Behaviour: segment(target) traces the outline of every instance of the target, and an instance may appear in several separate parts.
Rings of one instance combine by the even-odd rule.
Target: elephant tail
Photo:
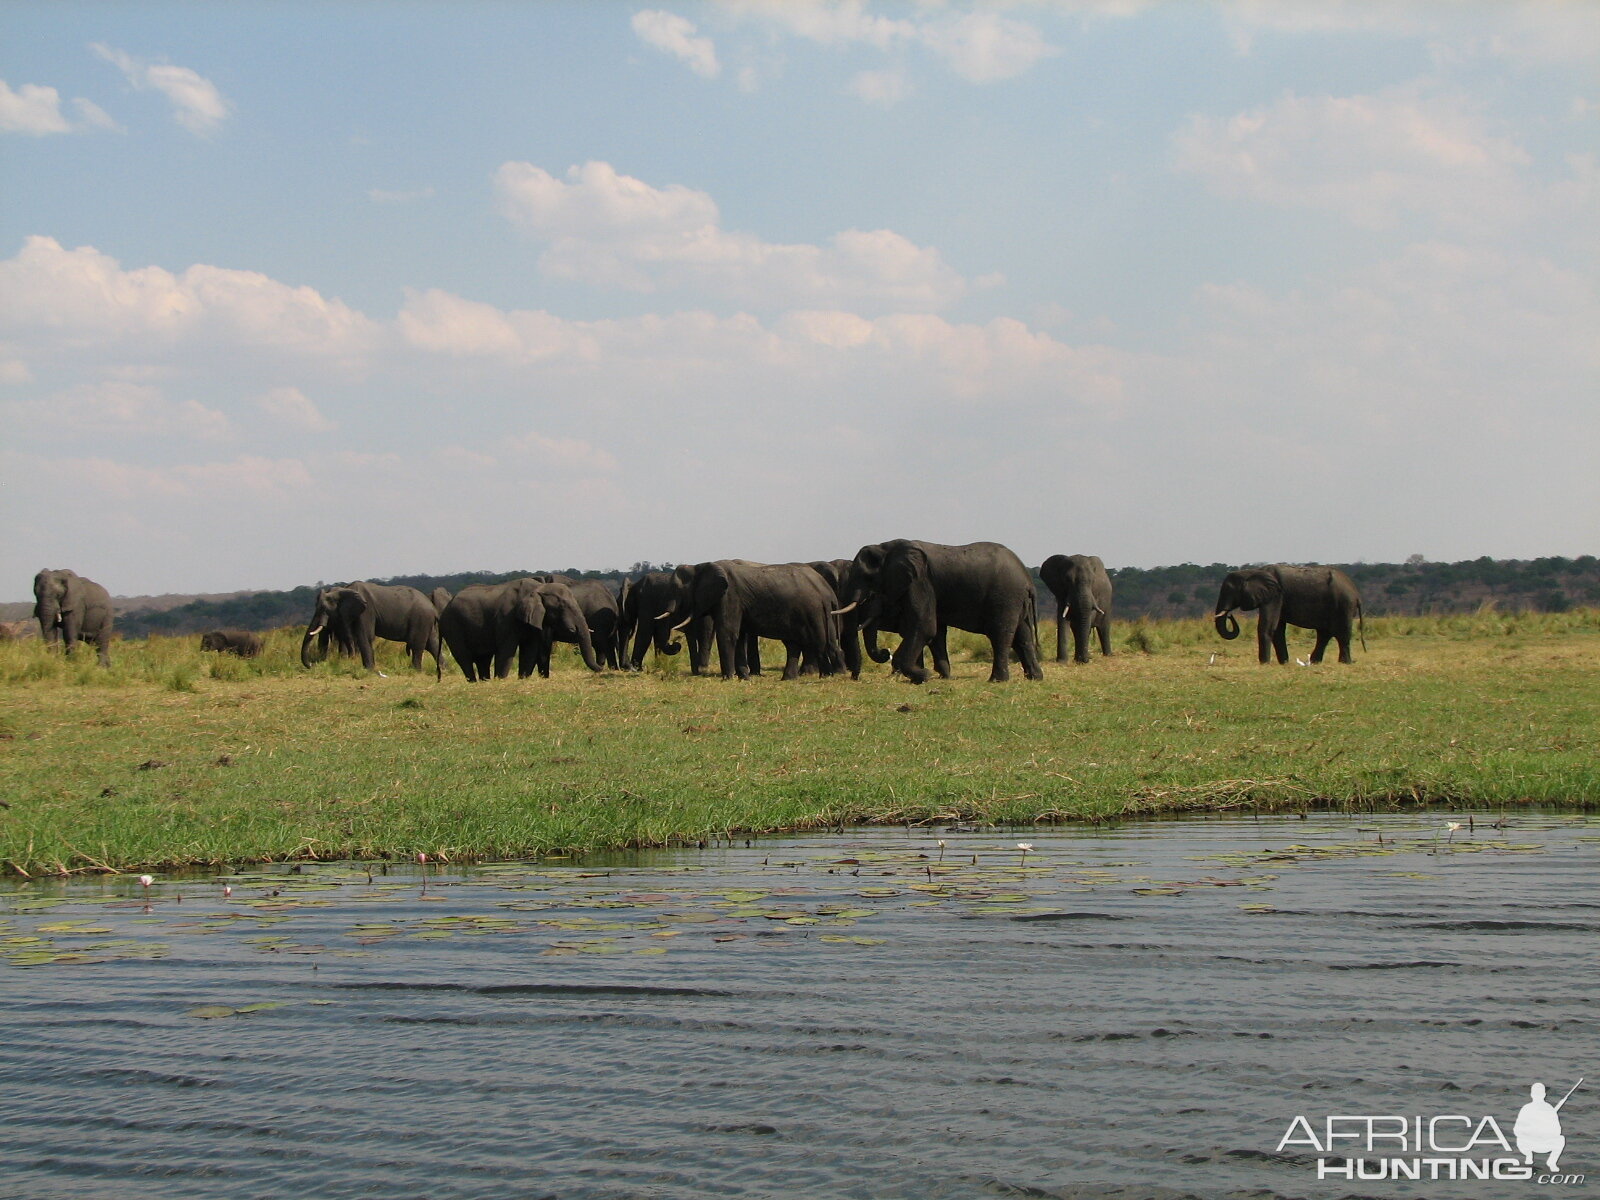
[[[1363,651],[1367,653],[1367,645],[1365,641],[1364,628],[1364,614],[1361,602],[1358,597],[1356,605],[1356,611],[1359,634]]]

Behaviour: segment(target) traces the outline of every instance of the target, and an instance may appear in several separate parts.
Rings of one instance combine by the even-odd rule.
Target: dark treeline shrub
[[[1600,606],[1600,563],[1593,554],[1573,558],[1555,557],[1530,560],[1496,560],[1486,557],[1459,563],[1338,564],[1360,587],[1367,615],[1414,616],[1473,612],[1488,603],[1505,612],[1563,612],[1573,608]],[[130,612],[117,615],[117,628],[122,637],[139,638],[153,634],[197,634],[217,627],[261,631],[304,624],[312,613],[317,585],[282,591],[259,592],[223,600],[202,600],[156,612]],[[1113,615],[1118,622],[1140,618],[1177,619],[1209,616],[1223,576],[1240,564],[1211,563],[1148,568],[1109,568],[1116,592]],[[572,567],[502,572],[465,572],[446,575],[411,574],[372,580],[377,583],[412,586],[427,594],[440,585],[454,593],[471,584],[496,583],[546,571],[619,585],[623,579],[673,565],[639,562],[627,570],[589,570]],[[1049,621],[1053,610],[1049,591],[1038,580],[1040,621]]]
[[[1474,612],[1487,603],[1504,612],[1559,612],[1600,605],[1600,563],[1593,554],[1572,558],[1557,557],[1528,560],[1496,560],[1486,557],[1459,563],[1431,563],[1415,559],[1403,564],[1334,564],[1351,576],[1361,591],[1366,616],[1412,616]],[[1115,591],[1113,619],[1123,621],[1145,616],[1158,619],[1209,617],[1223,577],[1240,564],[1215,563],[1207,565],[1186,564],[1148,569],[1126,567],[1109,569]],[[1041,620],[1048,620],[1053,612],[1051,595],[1038,579]]]

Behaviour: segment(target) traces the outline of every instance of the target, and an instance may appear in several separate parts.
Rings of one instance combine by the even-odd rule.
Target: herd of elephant
[[[951,677],[946,632],[952,628],[982,635],[992,646],[990,681],[1007,681],[1014,655],[1028,679],[1042,679],[1033,575],[1012,550],[993,541],[954,546],[901,539],[862,547],[853,558],[776,565],[729,559],[649,572],[614,589],[602,582],[548,574],[426,595],[412,587],[361,582],[322,588],[302,642],[301,661],[307,668],[327,655],[330,645],[375,669],[374,644],[380,638],[404,643],[416,670],[430,654],[439,678],[446,648],[469,681],[508,677],[514,661],[520,677],[548,676],[553,643],[573,643],[589,669],[642,670],[648,650],[673,656],[687,643],[691,673],[707,674],[714,645],[724,679],[760,674],[759,639],[782,642],[786,653],[784,680],[806,673],[860,675],[863,654],[917,684],[929,679],[925,656],[942,678]],[[1233,611],[1258,611],[1258,657],[1287,663],[1286,627],[1292,625],[1316,631],[1310,662],[1321,662],[1329,641],[1338,641],[1339,662],[1351,663],[1350,642],[1363,613],[1355,584],[1337,568],[1276,565],[1230,572],[1223,582],[1213,618],[1220,635],[1231,640],[1240,633]],[[1109,656],[1112,584],[1100,557],[1054,554],[1038,570],[1055,599],[1057,661],[1067,661],[1070,631],[1073,659],[1089,662],[1092,636]],[[35,614],[47,643],[63,640],[69,654],[79,640],[96,645],[101,665],[107,665],[113,613],[107,589],[68,570],[41,571],[35,581]],[[214,631],[203,636],[202,649],[252,656],[262,647],[256,634]],[[894,653],[879,647],[880,632],[899,636]]]

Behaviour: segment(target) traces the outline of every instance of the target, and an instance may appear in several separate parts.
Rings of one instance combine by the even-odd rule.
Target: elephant
[[[653,645],[659,654],[674,655],[680,652],[683,644],[673,639],[675,631],[689,614],[689,590],[687,581],[670,570],[650,572],[631,582],[622,606],[622,620],[634,629],[633,647],[628,660],[629,670],[641,671],[646,650]],[[708,654],[712,627],[708,617],[690,621],[686,629],[691,674],[701,674]]]
[[[624,577],[617,591],[618,614],[617,641],[618,664],[620,669],[633,670],[630,660],[630,644],[633,639],[637,623],[637,605],[633,593],[635,585],[631,579]]]
[[[1090,663],[1090,632],[1097,632],[1103,656],[1111,656],[1110,616],[1112,596],[1112,583],[1101,559],[1096,556],[1056,554],[1050,557],[1039,567],[1039,574],[1056,599],[1056,662],[1068,662],[1067,633],[1070,624],[1075,660],[1080,663]]]
[[[799,676],[803,658],[812,660],[822,676],[836,673],[842,664],[833,591],[809,565],[798,563],[770,565],[741,560],[721,560],[677,567],[674,573],[689,589],[688,613],[679,626],[710,618],[723,678],[748,679],[752,674],[756,638],[765,637],[783,642],[788,654],[782,678],[792,680]]]
[[[1350,648],[1353,625],[1359,623],[1364,651],[1364,620],[1358,588],[1346,574],[1328,566],[1305,567],[1278,564],[1230,572],[1222,583],[1214,615],[1217,632],[1227,641],[1239,637],[1239,626],[1232,610],[1258,611],[1257,632],[1259,662],[1269,663],[1274,649],[1280,664],[1289,662],[1285,627],[1292,625],[1315,630],[1317,637],[1309,662],[1321,663],[1328,641],[1337,639],[1340,663],[1353,663]]]
[[[442,665],[438,624],[440,618],[432,600],[413,587],[398,585],[382,585],[364,581],[322,589],[302,643],[301,662],[307,667],[325,657],[330,636],[336,641],[341,654],[358,653],[366,670],[375,669],[374,640],[380,638],[405,642],[413,669],[421,670],[424,653],[434,656],[436,680],[442,676]],[[314,652],[312,639],[318,639]]]
[[[844,666],[849,672],[852,679],[859,679],[862,665],[862,655],[860,633],[861,624],[858,611],[849,611],[840,616],[839,637]],[[853,560],[849,559],[811,561],[808,565],[821,576],[834,593],[838,608],[846,605],[845,592],[850,568]]]
[[[110,667],[109,644],[112,636],[113,614],[110,596],[104,587],[69,570],[47,570],[39,571],[34,582],[35,612],[45,644],[54,646],[59,638],[64,641],[66,654],[70,656],[79,641],[95,645],[99,666]]]
[[[261,637],[251,632],[223,630],[214,630],[206,633],[201,637],[200,650],[208,652],[230,653],[242,658],[255,658],[261,653],[263,646]]]
[[[527,577],[492,585],[469,585],[454,597],[438,618],[442,637],[469,682],[483,680],[508,677],[514,656],[517,662],[519,678],[528,678],[536,669],[543,678],[550,674],[550,650],[553,640],[568,640],[578,645],[585,663],[592,671],[600,671],[584,615],[568,586]]]
[[[595,655],[610,669],[620,669],[623,646],[620,633],[622,622],[621,611],[617,595],[601,580],[587,579],[576,580],[561,574],[543,574],[533,577],[542,581],[565,584],[573,594],[584,614]]]
[[[862,547],[853,560],[847,579],[844,612],[857,611],[867,652],[875,662],[891,661],[894,668],[914,683],[925,682],[929,674],[919,661],[925,647],[931,650],[936,671],[947,679],[951,673],[944,638],[949,627],[984,634],[992,645],[991,683],[1009,680],[1009,655],[1015,650],[1029,679],[1043,679],[1036,629],[1036,596],[1031,574],[1014,552],[999,543],[981,542],[958,546],[899,539]],[[903,640],[892,656],[877,646],[878,631],[896,632]]]
[[[429,596],[436,613],[442,612],[452,598],[452,594],[442,586],[437,586]]]

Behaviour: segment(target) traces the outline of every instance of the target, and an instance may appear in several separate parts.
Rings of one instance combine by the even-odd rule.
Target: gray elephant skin
[[[670,570],[647,572],[629,585],[622,603],[622,621],[633,629],[633,646],[628,658],[628,669],[642,671],[645,653],[653,646],[659,655],[677,655],[684,645],[673,637],[677,629],[690,615],[690,596],[688,579]],[[688,643],[691,674],[701,674],[708,656],[711,637],[711,623],[709,618],[690,620],[685,629],[685,639]]]
[[[919,662],[925,648],[932,650],[935,668],[946,679],[951,671],[945,646],[946,630],[952,627],[980,634],[989,639],[992,651],[991,683],[1009,680],[1009,656],[1015,651],[1029,679],[1043,679],[1037,638],[1035,590],[1031,574],[1014,552],[999,543],[981,542],[957,546],[902,539],[862,547],[853,560],[846,588],[847,603],[858,613],[866,650],[875,662],[891,661],[894,669],[916,684],[926,681],[929,673]],[[896,632],[902,640],[892,657],[877,646],[878,631]]]
[[[600,670],[583,612],[567,585],[524,577],[496,585],[469,585],[454,597],[439,616],[439,628],[445,643],[469,682],[508,677],[513,660],[517,662],[519,678],[527,678],[537,671],[543,677],[549,676],[551,644],[556,640],[569,641],[578,646],[586,665],[595,672]]]
[[[358,582],[321,589],[302,644],[301,661],[306,668],[325,657],[330,638],[334,640],[342,654],[357,653],[366,669],[375,669],[374,642],[380,638],[405,643],[413,669],[421,670],[424,653],[434,656],[436,679],[442,671],[438,625],[439,615],[432,600],[413,587]]]
[[[1222,583],[1214,616],[1217,631],[1227,641],[1239,637],[1239,625],[1232,611],[1257,611],[1258,658],[1265,665],[1275,650],[1279,664],[1288,663],[1287,626],[1292,625],[1316,631],[1316,643],[1308,661],[1321,663],[1329,640],[1338,640],[1340,663],[1352,663],[1350,644],[1354,628],[1360,623],[1362,643],[1365,650],[1362,608],[1358,588],[1345,573],[1326,566],[1306,567],[1278,564],[1230,572]]]
[[[1056,662],[1068,662],[1067,637],[1069,626],[1073,645],[1073,656],[1078,663],[1090,663],[1090,633],[1097,633],[1103,656],[1112,655],[1110,628],[1112,597],[1112,584],[1103,562],[1098,556],[1057,554],[1050,557],[1039,567],[1039,574],[1056,600]]]
[[[848,670],[852,679],[859,679],[862,665],[861,624],[858,609],[839,614],[839,638],[844,668]],[[852,559],[814,560],[807,564],[821,576],[835,596],[836,612],[847,606],[846,592]]]
[[[251,632],[231,630],[212,630],[202,635],[200,649],[205,652],[230,653],[242,658],[253,658],[259,656],[263,647],[262,639],[256,634]]]
[[[113,613],[109,594],[104,587],[69,570],[40,570],[34,579],[35,612],[45,644],[53,646],[60,640],[64,642],[66,654],[70,657],[79,641],[96,646],[99,666],[109,667],[109,645],[112,635]]]
[[[560,574],[544,574],[533,577],[543,581],[564,584],[569,588],[584,614],[594,653],[603,664],[612,669],[619,669],[622,664],[622,617],[618,596],[602,581],[590,579],[576,579]]]
[[[748,679],[753,673],[756,639],[763,637],[783,642],[787,655],[783,679],[796,680],[806,659],[814,662],[820,675],[836,674],[842,667],[834,593],[807,563],[765,564],[742,560],[721,560],[677,567],[675,574],[689,589],[689,610],[684,623],[710,618],[722,677]]]

